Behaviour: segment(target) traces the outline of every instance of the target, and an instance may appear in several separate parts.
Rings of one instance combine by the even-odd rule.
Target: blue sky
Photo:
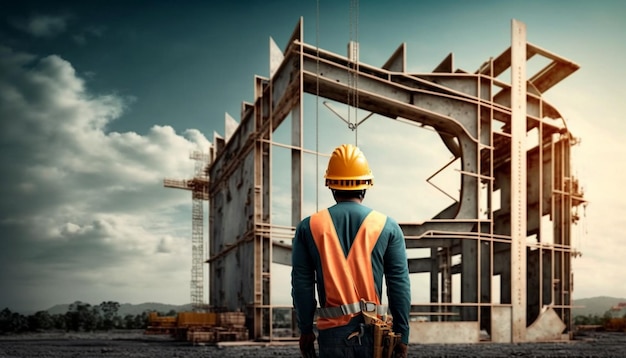
[[[409,71],[430,72],[450,51],[455,55],[455,66],[472,72],[487,58],[497,56],[510,45],[510,21],[514,18],[526,23],[528,41],[579,64],[582,68],[547,93],[545,98],[561,112],[582,144],[574,148],[575,173],[580,177],[590,203],[582,222],[575,227],[574,244],[584,255],[575,260],[575,297],[580,298],[602,295],[626,297],[622,273],[623,269],[626,202],[621,192],[624,179],[626,91],[620,80],[626,77],[623,61],[626,56],[626,3],[619,1],[414,1],[359,2],[357,18],[348,1],[132,1],[3,1],[0,17],[0,198],[0,306],[18,310],[39,310],[58,303],[80,300],[97,304],[104,300],[134,303],[153,301],[180,304],[189,302],[191,200],[188,192],[162,188],[163,177],[188,178],[194,169],[188,152],[208,147],[215,131],[223,135],[225,112],[238,120],[242,101],[252,101],[254,75],[269,76],[269,37],[283,49],[300,17],[304,18],[305,42],[342,55],[349,40],[359,40],[361,62],[380,67],[401,43],[406,42]],[[403,220],[425,219],[438,210],[428,207],[435,200],[445,200],[419,186],[408,193],[420,209],[410,213],[384,198],[401,197],[412,179],[423,180],[447,160],[435,146],[414,144],[417,135],[429,144],[429,133],[403,137],[403,129],[371,120],[358,132],[378,182],[365,202]],[[353,137],[323,108],[329,147]],[[388,159],[382,150],[391,143],[403,143],[423,157]],[[320,191],[318,200],[325,205],[331,199]],[[406,166],[411,165],[411,174],[400,179]],[[276,292],[277,300],[287,300],[282,292]],[[276,214],[281,214],[281,202],[276,203]]]

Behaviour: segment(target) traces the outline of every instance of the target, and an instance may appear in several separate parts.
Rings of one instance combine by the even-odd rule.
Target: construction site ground
[[[243,342],[226,342],[210,345],[196,345],[183,341],[176,341],[166,336],[151,336],[138,332],[85,333],[67,333],[63,332],[0,336],[0,357],[45,357],[50,358],[73,357],[107,358],[136,357],[189,357],[226,357],[230,358],[241,357],[299,357],[297,342],[275,343]],[[626,353],[626,333],[586,332],[576,336],[575,340],[569,342],[551,343],[495,344],[492,343],[433,345],[420,345],[414,344],[409,347],[409,357],[589,357],[624,357]]]

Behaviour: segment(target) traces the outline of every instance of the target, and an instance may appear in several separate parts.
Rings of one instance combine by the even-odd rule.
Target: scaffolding
[[[401,223],[408,249],[427,250],[429,256],[409,259],[409,274],[427,274],[430,302],[412,302],[410,343],[469,343],[484,340],[495,342],[523,342],[571,339],[573,275],[570,260],[579,254],[571,244],[571,227],[578,219],[573,210],[585,203],[581,186],[571,172],[570,149],[576,142],[559,111],[543,98],[543,94],[579,68],[576,64],[526,41],[526,26],[513,19],[511,29],[511,46],[498,56],[483,63],[474,73],[455,68],[451,53],[430,73],[407,72],[405,43],[398,47],[381,69],[304,43],[302,18],[283,51],[270,41],[270,78],[255,77],[254,103],[242,103],[241,123],[224,138],[216,136],[207,169],[211,182],[202,182],[203,199],[209,199],[209,288],[210,306],[245,311],[252,340],[276,340],[272,322],[277,306],[271,304],[272,263],[291,265],[291,237],[303,216],[303,154],[321,155],[304,147],[303,96],[308,94],[346,104],[384,117],[434,129],[457,162],[461,191],[451,197],[455,202],[424,223]],[[276,225],[272,219],[272,150],[279,145],[290,150],[290,162],[280,163],[291,171],[291,225]],[[289,117],[291,128],[291,144],[279,144],[273,140],[273,132]],[[549,63],[529,77],[527,62],[536,56]],[[499,77],[509,70],[511,82]],[[461,302],[452,302],[455,290]],[[174,187],[190,186],[186,182]]]
[[[205,276],[204,271],[205,260],[204,253],[205,248],[204,243],[204,201],[209,200],[208,191],[208,178],[206,169],[209,162],[209,155],[198,151],[193,151],[190,155],[190,159],[195,160],[195,169],[193,178],[188,180],[172,179],[164,179],[163,183],[164,187],[188,190],[192,192],[192,235],[191,239],[192,249],[192,261],[190,287],[190,297],[192,306],[196,311],[205,308],[204,289]]]

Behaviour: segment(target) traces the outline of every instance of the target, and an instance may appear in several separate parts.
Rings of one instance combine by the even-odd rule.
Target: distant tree
[[[66,328],[69,332],[71,330],[75,331],[79,331],[81,326],[80,315],[80,311],[84,304],[80,301],[76,301],[69,305],[67,311],[65,315],[66,324]]]
[[[579,315],[574,318],[574,324],[577,325],[604,325],[604,324],[607,320],[606,315],[601,317],[601,316],[589,314],[585,316]]]
[[[99,306],[92,306],[87,303],[87,309],[83,312],[82,321],[82,328],[86,331],[93,331],[97,329],[99,324],[101,325],[101,315]]]
[[[52,317],[48,311],[39,311],[34,314],[27,317],[29,329],[31,331],[48,330],[54,327],[54,322]]]
[[[93,307],[88,303],[84,303],[80,301],[76,301],[70,305],[66,314],[66,330],[70,330],[79,331],[81,328],[85,331],[94,331],[97,327],[98,319],[100,314],[97,306]]]
[[[12,322],[13,332],[19,333],[20,332],[24,332],[28,331],[28,322],[27,317],[23,315],[18,313],[13,313],[12,316]]]
[[[4,333],[9,332],[10,322],[10,320],[12,313],[9,308],[4,308],[0,313],[0,332]]]
[[[135,316],[131,314],[128,314],[124,316],[123,320],[124,324],[124,328],[129,329],[135,329]]]
[[[28,330],[28,321],[26,317],[16,312],[11,312],[7,307],[0,312],[0,332],[5,333],[15,333],[24,332]]]
[[[80,325],[79,314],[77,311],[70,311],[68,310],[65,315],[65,327],[66,331],[77,331],[80,329]]]
[[[576,315],[574,319],[574,324],[577,325],[586,325],[590,324],[587,316],[580,315]]]
[[[123,329],[125,328],[124,321],[122,317],[118,315],[117,315],[113,317],[113,328],[118,329]]]
[[[134,328],[137,329],[146,329],[148,325],[148,315],[147,311],[145,311],[140,314],[137,314],[134,319]]]
[[[65,314],[64,314],[58,313],[60,314],[55,314],[51,316],[51,317],[53,323],[53,327],[54,329],[65,330],[67,329],[66,322]]]
[[[102,314],[102,329],[109,330],[114,328],[114,320],[117,316],[120,305],[118,302],[112,301],[104,301],[99,305],[99,309]]]
[[[602,325],[603,323],[603,317],[596,315],[592,315],[594,316],[588,315],[593,318],[591,318],[591,324],[598,325]]]

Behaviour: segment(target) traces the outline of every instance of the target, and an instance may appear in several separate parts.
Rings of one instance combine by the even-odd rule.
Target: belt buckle
[[[376,308],[377,306],[375,302],[374,302],[362,300],[360,302],[361,310],[365,312],[376,312]]]

